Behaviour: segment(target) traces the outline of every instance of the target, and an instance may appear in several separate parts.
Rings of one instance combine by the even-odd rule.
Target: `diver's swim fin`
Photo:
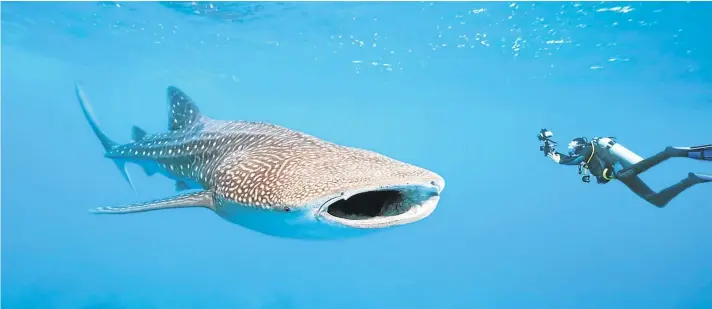
[[[709,161],[712,161],[712,144],[708,145],[706,145],[690,147],[688,151],[688,157],[693,159]]]
[[[692,180],[696,183],[701,183],[712,182],[712,176],[700,174],[693,173],[689,173],[688,176],[688,178]]]

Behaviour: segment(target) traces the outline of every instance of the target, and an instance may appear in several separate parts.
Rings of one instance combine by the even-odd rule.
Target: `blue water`
[[[661,210],[650,205],[616,181],[603,185],[582,183],[575,167],[558,166],[539,153],[536,132],[546,126],[562,145],[576,136],[611,136],[641,156],[649,156],[669,145],[687,146],[712,143],[712,44],[709,40],[711,4],[694,2],[470,3],[415,2],[405,3],[74,3],[2,3],[2,308],[645,308],[712,308],[712,184],[695,186]],[[81,82],[105,131],[117,141],[127,142],[132,124],[153,132],[165,131],[167,121],[166,86],[177,85],[196,100],[203,112],[215,118],[268,121],[339,143],[372,150],[438,172],[447,182],[439,207],[429,218],[411,225],[360,238],[323,242],[274,238],[234,225],[203,209],[162,211],[123,216],[95,216],[88,209],[175,195],[172,181],[162,177],[146,177],[138,166],[129,166],[138,193],[133,193],[111,161],[102,158],[102,149],[83,117],[72,88],[75,81]],[[657,191],[693,172],[712,172],[711,163],[674,158],[642,176]]]

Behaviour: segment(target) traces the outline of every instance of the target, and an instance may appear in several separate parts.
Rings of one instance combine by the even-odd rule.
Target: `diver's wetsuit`
[[[558,152],[551,152],[548,156],[557,163],[565,165],[577,165],[587,159],[589,171],[597,178],[598,183],[605,184],[611,179],[618,179],[639,196],[657,207],[662,208],[683,191],[699,183],[712,182],[712,176],[689,173],[687,178],[659,192],[654,191],[637,176],[654,166],[672,157],[685,157],[699,160],[712,161],[712,145],[707,145],[692,147],[668,147],[663,151],[617,172],[613,168],[615,161],[606,151],[600,150],[589,144],[575,156],[569,156]],[[553,157],[554,153],[560,157],[558,161]]]

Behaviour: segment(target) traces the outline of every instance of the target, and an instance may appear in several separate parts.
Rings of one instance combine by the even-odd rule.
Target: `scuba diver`
[[[542,152],[554,162],[564,165],[577,165],[582,176],[582,181],[586,183],[590,182],[589,172],[596,177],[597,183],[604,184],[612,180],[619,180],[640,197],[657,207],[662,208],[683,191],[699,183],[712,182],[712,176],[691,173],[679,182],[659,192],[654,191],[638,177],[638,175],[672,157],[681,157],[707,161],[712,161],[712,144],[692,147],[667,147],[661,152],[648,158],[644,159],[616,142],[614,137],[596,137],[590,141],[583,137],[573,139],[568,146],[568,155],[556,151],[556,142],[550,139],[554,134],[546,129],[542,129],[537,138],[545,144],[539,147]]]

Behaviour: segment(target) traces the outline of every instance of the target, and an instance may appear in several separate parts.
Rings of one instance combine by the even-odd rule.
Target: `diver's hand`
[[[553,151],[551,151],[547,153],[547,157],[551,158],[550,159],[556,163],[559,163],[561,159],[559,154]]]

